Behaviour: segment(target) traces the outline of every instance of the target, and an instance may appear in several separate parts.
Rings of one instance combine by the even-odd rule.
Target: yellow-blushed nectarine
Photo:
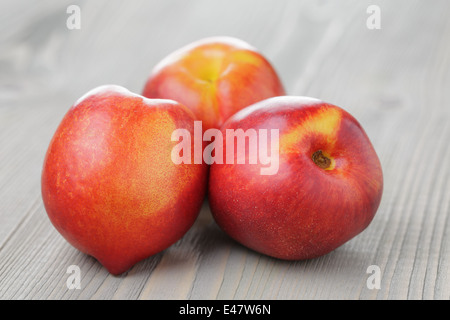
[[[167,56],[155,66],[145,84],[142,95],[151,98],[168,98],[182,103],[193,111],[197,120],[202,121],[204,130],[211,128],[219,128],[227,118],[239,110],[258,101],[268,98],[285,94],[283,86],[275,70],[269,61],[253,47],[244,41],[233,37],[211,37],[196,41],[177,50]]]

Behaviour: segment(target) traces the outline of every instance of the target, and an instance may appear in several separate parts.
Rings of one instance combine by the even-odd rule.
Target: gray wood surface
[[[146,1],[61,1],[1,0],[0,5],[0,299],[450,299],[450,35],[450,2],[446,0],[423,1],[411,0],[282,1],[238,0]],[[371,139],[383,165],[385,188],[381,205],[373,222],[363,233],[328,255],[309,261],[288,262],[272,259],[249,250],[230,240],[215,224],[206,203],[193,228],[172,247],[135,265],[129,272],[117,277],[110,275],[99,263],[70,246],[53,227],[47,217],[40,194],[40,177],[44,154],[57,125],[73,102],[89,90],[99,85],[115,83],[139,94],[152,67],[168,53],[194,40],[213,35],[227,35],[242,38],[255,46],[270,59],[281,76],[289,94],[316,97],[345,108],[359,120]],[[68,30],[66,7],[75,3],[81,8],[81,30]],[[381,10],[381,29],[370,29],[366,26],[369,5],[378,5]],[[81,273],[81,289],[69,290],[66,284],[70,264],[79,266]],[[380,288],[369,288],[367,268],[372,265],[380,267]]]

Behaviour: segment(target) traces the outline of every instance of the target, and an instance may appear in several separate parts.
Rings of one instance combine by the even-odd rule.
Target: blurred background
[[[450,218],[450,149],[447,144],[450,139],[450,2],[445,0],[424,1],[414,0],[327,0],[231,0],[63,1],[0,0],[0,298],[265,298],[288,299],[312,298],[377,299],[450,299]],[[90,89],[103,84],[117,84],[139,94],[153,66],[172,51],[201,38],[216,35],[233,36],[249,42],[270,60],[281,78],[288,94],[315,97],[342,107],[354,115],[365,128],[381,159],[385,176],[385,190],[381,206],[371,226],[362,234],[331,254],[310,262],[278,262],[245,250],[223,236],[213,223],[206,208],[193,231],[175,246],[159,256],[141,263],[128,275],[118,278],[111,277],[93,260],[77,252],[58,235],[46,217],[40,196],[40,173],[47,146],[58,124],[69,107]],[[83,290],[68,291],[65,285],[67,265],[80,264],[83,274]],[[366,285],[368,265],[378,265],[382,272],[381,288],[371,291]],[[169,253],[178,253],[183,257],[180,262]]]

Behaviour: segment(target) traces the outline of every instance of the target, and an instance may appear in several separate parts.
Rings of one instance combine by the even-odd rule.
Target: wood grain
[[[29,0],[8,0],[0,2],[0,169],[0,299],[357,299],[450,299],[450,105],[450,19],[450,2],[443,0],[432,1],[334,1],[211,1],[203,0],[181,1],[77,1],[81,11],[81,30],[69,30],[66,26],[68,1],[41,1],[38,7]],[[214,223],[206,201],[193,228],[172,247],[139,263],[122,276],[110,276],[99,263],[70,246],[55,230],[46,216],[40,193],[40,177],[44,154],[54,131],[67,110],[76,99],[95,86],[110,83],[122,85],[135,92],[140,92],[151,68],[168,53],[194,40],[213,35],[228,35],[242,38],[261,50],[272,62],[281,76],[289,94],[312,96],[344,107],[362,123],[381,159],[385,180],[385,188],[381,205],[373,222],[363,233],[328,255],[309,261],[286,262],[266,257],[240,246],[225,235]],[[381,30],[371,30],[366,27],[367,7],[373,3],[381,8]],[[81,290],[69,290],[66,285],[69,265],[78,265],[81,271]],[[367,267],[377,265],[381,271],[380,289],[369,289]]]

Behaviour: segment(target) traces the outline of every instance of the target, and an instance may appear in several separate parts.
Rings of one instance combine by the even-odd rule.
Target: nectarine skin
[[[142,94],[149,98],[166,98],[175,100],[185,105],[193,111],[197,120],[202,120],[204,130],[211,128],[219,128],[227,118],[239,110],[258,101],[268,98],[285,94],[283,86],[275,70],[269,61],[253,47],[242,40],[230,37],[212,37],[199,40],[177,50],[169,55],[155,66],[147,80]]]
[[[181,238],[193,224],[198,215],[205,193],[207,178],[207,168],[205,164],[175,165],[171,160],[171,151],[174,144],[171,140],[171,133],[177,128],[193,130],[194,117],[191,111],[174,101],[146,99],[117,86],[103,86],[92,91],[82,98],[68,111],[53,136],[46,155],[42,175],[42,196],[47,213],[54,226],[73,246],[97,259],[113,274],[123,273],[136,263],[167,248]]]
[[[289,260],[298,260],[314,258],[329,253],[360,233],[370,224],[380,204],[383,186],[382,168],[378,157],[367,135],[355,118],[343,109],[316,99],[301,97],[286,96],[264,100],[246,108],[233,115],[221,128],[222,133],[229,129],[279,129],[279,171],[273,175],[260,175],[261,164],[221,164],[213,163],[210,168],[208,199],[215,221],[230,236],[245,246],[261,253],[277,258]]]

